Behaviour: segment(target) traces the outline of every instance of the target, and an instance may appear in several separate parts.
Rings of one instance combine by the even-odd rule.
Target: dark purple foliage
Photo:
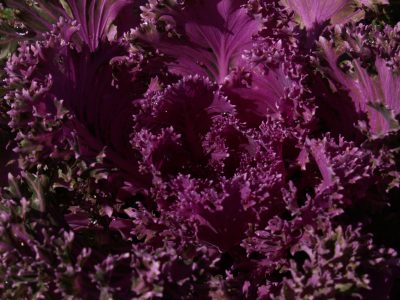
[[[400,80],[399,26],[383,25],[386,1],[218,0],[40,0],[34,2],[6,0],[6,8],[15,10],[16,23],[8,25],[4,43],[19,40],[19,47],[8,56],[0,89],[0,299],[397,299],[400,294],[400,263],[397,252],[400,248],[399,164]],[[20,24],[25,33],[16,37],[14,24]]]

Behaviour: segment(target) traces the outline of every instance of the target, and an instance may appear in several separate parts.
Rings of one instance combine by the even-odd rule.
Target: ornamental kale
[[[400,25],[393,24],[393,7],[386,1],[346,0],[37,0],[0,0],[0,78],[0,299],[398,299],[400,295],[400,204]]]

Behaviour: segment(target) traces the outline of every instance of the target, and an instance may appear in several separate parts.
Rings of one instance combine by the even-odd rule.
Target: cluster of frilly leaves
[[[400,25],[396,25],[396,8],[385,1],[354,0],[3,0],[0,9],[1,84],[0,89],[0,299],[393,299],[400,298],[400,178]]]

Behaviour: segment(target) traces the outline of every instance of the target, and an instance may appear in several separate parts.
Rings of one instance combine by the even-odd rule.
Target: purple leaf
[[[204,0],[202,1],[188,2],[182,5],[174,2],[172,6],[166,4],[164,8],[159,10],[150,8],[144,14],[153,17],[148,21],[155,23],[152,27],[142,26],[137,34],[138,40],[149,43],[172,59],[169,68],[171,72],[184,76],[197,74],[207,76],[218,82],[222,82],[232,67],[240,65],[242,53],[252,46],[252,35],[259,30],[259,23],[248,15],[246,9],[241,6],[246,2],[241,0]],[[157,31],[156,24],[165,25],[165,33]]]

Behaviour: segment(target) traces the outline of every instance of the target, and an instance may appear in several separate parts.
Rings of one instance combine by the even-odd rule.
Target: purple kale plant
[[[0,299],[322,299],[400,299],[400,294],[400,122],[400,29],[395,16],[396,7],[387,1],[345,0],[4,0],[0,2],[0,78]]]

